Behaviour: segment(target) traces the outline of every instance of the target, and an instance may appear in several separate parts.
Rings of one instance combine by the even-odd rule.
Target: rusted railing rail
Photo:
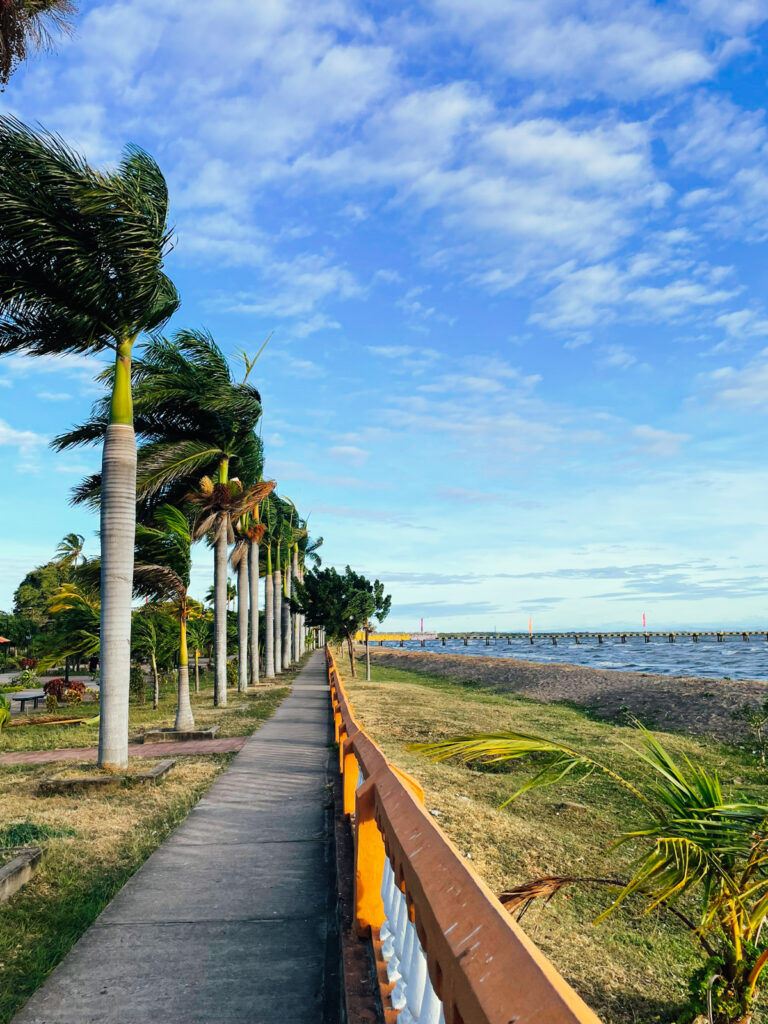
[[[354,910],[358,935],[371,937],[387,1024],[525,1024],[599,1024],[598,1019],[500,905],[494,894],[469,866],[423,807],[423,793],[418,783],[389,763],[378,746],[358,724],[331,651],[326,648],[330,689],[343,790],[343,810],[352,820],[355,853]]]

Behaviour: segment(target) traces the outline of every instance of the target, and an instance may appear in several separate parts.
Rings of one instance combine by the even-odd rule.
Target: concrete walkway
[[[210,739],[173,742],[130,744],[128,748],[130,757],[161,757],[231,752],[240,750],[250,738],[246,736],[235,736]],[[46,750],[23,751],[0,754],[0,767],[21,764],[32,764],[74,760],[94,760],[99,752],[97,746],[86,748],[57,748]]]
[[[247,742],[234,761],[185,820],[126,885],[14,1020],[14,1024],[284,1024],[316,1024],[337,1019],[336,965],[338,961],[332,896],[329,764],[332,737],[323,653],[317,652],[297,678],[291,692],[274,715]]]

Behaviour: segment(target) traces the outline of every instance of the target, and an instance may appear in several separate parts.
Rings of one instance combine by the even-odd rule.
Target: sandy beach
[[[627,671],[596,669],[562,663],[537,663],[520,660],[371,648],[371,656],[378,665],[445,676],[461,682],[469,682],[542,702],[566,702],[609,719],[617,719],[631,713],[648,726],[700,735],[710,735],[729,742],[744,738],[744,724],[733,720],[732,713],[746,703],[758,704],[768,696],[768,683],[751,680],[740,681],[660,675]]]

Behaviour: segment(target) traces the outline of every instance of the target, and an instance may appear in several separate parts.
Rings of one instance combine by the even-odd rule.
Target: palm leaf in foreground
[[[758,979],[768,959],[768,944],[760,938],[768,912],[768,807],[748,801],[726,801],[717,774],[686,760],[683,769],[650,732],[636,722],[642,748],[625,745],[649,773],[648,784],[640,788],[603,762],[566,744],[530,734],[513,732],[467,735],[433,743],[412,745],[435,760],[455,759],[467,764],[502,764],[531,756],[544,765],[506,803],[529,791],[556,783],[571,774],[600,772],[636,798],[639,815],[638,827],[616,836],[613,847],[632,842],[641,846],[629,881],[603,880],[604,884],[620,885],[620,893],[596,923],[617,909],[630,895],[643,899],[647,914],[659,907],[670,910],[698,935],[708,959],[692,983],[691,1012],[707,1013],[711,1024],[750,1024]],[[549,901],[565,883],[600,881],[548,876],[514,887],[501,896],[511,909],[527,908],[532,900],[543,896]],[[699,899],[699,921],[695,924],[673,905],[685,894]]]

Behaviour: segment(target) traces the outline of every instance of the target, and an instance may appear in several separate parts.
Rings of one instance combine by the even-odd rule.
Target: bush
[[[15,680],[21,690],[33,686],[37,679],[37,675],[33,669],[29,667],[23,669],[18,677]]]
[[[227,661],[226,675],[228,688],[237,688],[239,680],[239,670],[238,659]]]
[[[22,670],[29,669],[35,669],[38,664],[38,659],[36,658],[23,657],[19,659],[19,665]]]
[[[10,702],[4,697],[0,695],[0,731],[10,720]]]
[[[49,693],[46,698],[46,711],[50,714],[55,714],[58,709],[58,702],[57,697],[53,693]]]
[[[143,671],[140,666],[135,664],[131,666],[129,687],[130,697],[134,702],[142,704],[146,702],[147,692],[146,682]]]
[[[46,682],[43,687],[44,692],[48,695],[53,695],[59,702],[67,700],[67,693],[74,691],[78,694],[80,700],[85,690],[85,685],[82,681],[72,680],[67,684],[62,677],[57,677]]]
[[[68,706],[72,707],[82,702],[82,692],[75,689],[71,688],[65,692],[65,699]]]

